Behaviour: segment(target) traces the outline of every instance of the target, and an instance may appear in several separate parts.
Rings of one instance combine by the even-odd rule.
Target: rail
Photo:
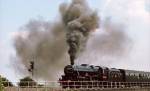
[[[22,83],[16,82],[12,82],[12,84],[11,84],[8,82],[2,82],[3,84],[3,88],[6,89],[8,89],[4,91],[21,91],[23,90],[7,90],[9,89],[28,89],[26,88],[35,89],[42,89],[42,90],[32,90],[35,91],[43,91],[44,88],[45,89],[55,89],[59,90],[68,89],[108,89],[129,88],[150,88],[150,82],[114,82],[98,81],[59,81],[61,82],[56,81],[52,81],[38,82],[37,83],[35,82],[25,81],[27,82],[20,82]],[[50,90],[45,90],[48,91]]]

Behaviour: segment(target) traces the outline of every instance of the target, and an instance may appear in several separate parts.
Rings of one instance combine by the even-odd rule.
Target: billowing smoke
[[[125,31],[125,26],[121,24],[115,23],[117,24],[115,24],[110,21],[106,21],[108,20],[102,22],[104,23],[101,25],[101,29],[98,29],[97,32],[92,35],[89,40],[87,44],[86,51],[77,59],[78,61],[78,63],[86,63],[99,65],[103,65],[108,66],[112,65],[112,63],[115,63],[121,61],[122,57],[124,59],[128,54],[129,56],[130,51],[129,49],[131,48],[132,42],[130,38]],[[82,60],[86,60],[84,62],[80,61]]]
[[[104,32],[98,36],[94,36],[96,37],[92,39],[91,40],[92,43],[90,43],[92,48],[95,50],[99,51],[99,53],[100,55],[115,56],[121,57],[126,53],[127,49],[129,46],[131,42],[131,41],[129,37],[125,31],[125,29],[123,25],[119,24],[114,24],[110,22],[107,22],[107,24],[106,22],[102,31]]]
[[[78,57],[78,54],[84,50],[85,46],[89,36],[89,34],[91,31],[97,29],[99,25],[99,21],[98,17],[97,12],[94,11],[90,9],[85,1],[86,0],[73,0],[71,4],[69,5],[65,4],[65,3],[61,5],[60,10],[62,18],[63,24],[64,22],[65,28],[67,33],[66,34],[67,42],[69,46],[69,50],[68,52],[70,56],[71,63],[72,65],[74,64],[74,60]]]
[[[30,67],[30,62],[34,62],[34,78],[40,78],[46,80],[52,80],[57,78],[57,74],[61,71],[62,72],[64,66],[68,64],[69,62],[68,55],[67,51],[69,52],[71,60],[71,64],[74,64],[74,59],[78,57],[77,56],[84,48],[88,38],[90,32],[98,27],[98,22],[99,20],[96,12],[90,9],[87,4],[84,0],[73,0],[71,4],[61,4],[60,7],[61,20],[57,20],[59,21],[51,23],[46,21],[40,20],[32,20],[23,27],[23,32],[16,36],[15,39],[14,45],[16,50],[16,56],[15,60],[19,60],[14,63],[16,68],[20,70],[19,72],[23,73],[28,74],[28,70]],[[68,51],[67,42],[69,46],[69,51]],[[17,62],[19,64],[20,62],[20,65],[16,66]]]
[[[30,67],[30,62],[33,61],[34,61],[34,76],[35,78],[39,78],[47,80],[53,80],[59,72],[61,70],[62,70],[65,65],[68,64],[67,61],[66,53],[67,51],[67,47],[65,39],[65,34],[63,26],[61,23],[54,23],[52,24],[46,21],[36,20],[31,20],[23,29],[23,31],[25,32],[19,33],[23,35],[19,35],[15,37],[15,41],[16,55],[19,62],[17,61],[15,62],[19,63],[24,64],[22,65],[17,65],[20,66],[16,68],[20,69],[20,71],[19,72],[27,74]],[[16,63],[15,64],[16,67]],[[53,75],[54,73],[55,75]],[[25,67],[22,67],[23,66]]]

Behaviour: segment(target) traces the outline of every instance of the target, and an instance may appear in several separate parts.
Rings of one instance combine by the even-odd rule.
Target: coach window
[[[130,76],[130,73],[127,75]]]
[[[145,78],[147,78],[147,74],[145,74]]]
[[[143,77],[145,77],[145,74],[143,74]]]
[[[142,77],[144,77],[144,74],[142,74]]]
[[[129,75],[130,76],[131,76],[130,72]]]
[[[132,73],[130,73],[130,76],[132,76]]]
[[[145,77],[144,73],[142,76]]]
[[[130,76],[131,76],[130,72],[129,75]]]
[[[146,74],[146,77],[148,77],[148,74]]]
[[[135,73],[135,76],[138,76],[138,73]]]
[[[143,78],[145,78],[145,74],[143,74]]]
[[[135,73],[133,73],[133,76],[135,76]]]
[[[140,79],[142,77],[140,73],[139,75]]]
[[[148,74],[146,74],[146,78],[148,78]]]
[[[132,76],[134,76],[134,73],[132,73]]]
[[[143,75],[143,79],[145,77],[143,73],[142,77]]]
[[[141,74],[141,77],[143,77],[143,74]]]
[[[128,74],[127,72],[127,76],[130,76],[129,72]]]

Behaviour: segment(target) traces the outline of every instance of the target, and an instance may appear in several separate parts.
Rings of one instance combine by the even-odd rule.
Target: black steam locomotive
[[[60,83],[63,88],[67,88],[68,87],[72,88],[71,85],[74,84],[78,86],[79,89],[81,82],[92,81],[98,82],[102,81],[107,82],[140,82],[138,83],[143,82],[150,82],[150,72],[137,71],[133,70],[118,69],[114,68],[110,68],[99,66],[95,66],[86,64],[83,64],[79,65],[67,65],[64,69],[64,76],[63,74],[61,79],[59,79],[59,81]],[[86,85],[90,84],[91,83],[86,83]],[[76,83],[71,83],[74,81]],[[69,84],[65,82],[70,82]],[[100,86],[100,83],[99,84]]]

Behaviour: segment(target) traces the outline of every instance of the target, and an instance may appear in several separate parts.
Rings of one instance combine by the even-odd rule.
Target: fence
[[[130,88],[135,87],[142,87],[140,88],[145,87],[150,87],[150,82],[113,82],[99,81],[62,81],[61,83],[60,81],[60,86],[61,84],[62,88],[129,88],[132,87]]]
[[[97,81],[60,81],[62,82],[54,81],[40,82],[34,83],[36,82],[32,82],[26,81],[28,82],[21,82],[23,83],[18,85],[18,82],[13,82],[14,86],[10,85],[10,83],[8,82],[3,82],[4,86],[4,90],[7,91],[61,91],[65,89],[65,90],[76,89],[112,89],[129,88],[150,88],[150,82],[113,82]]]

